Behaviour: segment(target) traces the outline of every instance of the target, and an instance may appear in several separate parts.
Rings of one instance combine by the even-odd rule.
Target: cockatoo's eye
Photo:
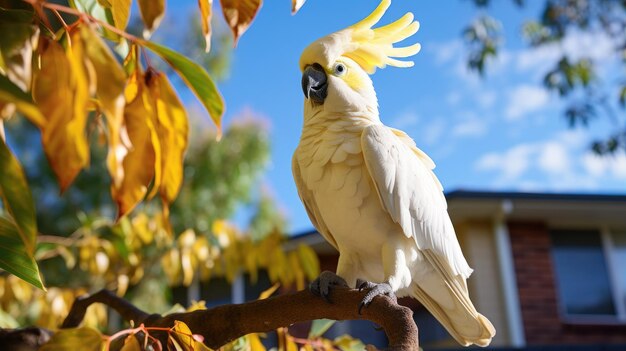
[[[333,69],[333,72],[336,76],[340,76],[344,75],[347,71],[347,67],[342,63],[336,63]]]

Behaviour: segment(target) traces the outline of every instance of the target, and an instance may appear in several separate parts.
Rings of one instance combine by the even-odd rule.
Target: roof
[[[537,192],[489,191],[455,190],[447,193],[446,194],[447,201],[451,201],[457,199],[504,199],[549,200],[582,201],[622,202],[626,202],[626,194],[613,194],[583,193],[543,193]]]

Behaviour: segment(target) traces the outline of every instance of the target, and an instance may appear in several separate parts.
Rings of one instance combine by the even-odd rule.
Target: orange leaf
[[[158,72],[148,75],[149,79],[146,83],[151,94],[152,99],[155,103],[157,119],[156,128],[162,153],[161,158],[161,164],[157,164],[156,167],[161,169],[160,191],[162,199],[167,203],[173,202],[177,195],[183,180],[183,166],[184,154],[187,147],[188,127],[187,114],[182,104],[171,85],[165,74]]]
[[[152,137],[157,134],[153,122],[155,113],[149,93],[145,85],[143,76],[137,70],[131,77],[125,91],[127,102],[124,111],[124,124],[121,130],[122,139],[127,139],[131,145],[122,162],[123,176],[118,186],[112,183],[112,195],[118,206],[118,217],[123,216],[134,208],[146,195],[149,185],[155,175],[155,167],[160,149],[157,138]]]
[[[262,4],[262,0],[220,0],[224,17],[233,32],[235,45],[239,38],[247,29],[250,26]]]
[[[201,18],[201,24],[203,35],[205,36],[206,46],[205,52],[209,53],[211,44],[211,28],[212,6],[213,0],[198,0]]]
[[[294,14],[298,12],[301,7],[302,7],[306,0],[292,0],[292,14]]]
[[[59,181],[61,192],[67,189],[81,169],[89,163],[89,151],[85,128],[87,121],[87,105],[89,98],[89,89],[88,74],[84,65],[83,48],[80,40],[72,40],[73,45],[65,52],[60,44],[48,39],[44,39],[41,57],[41,67],[37,75],[33,89],[33,96],[45,118],[46,122],[42,129],[42,139],[44,150],[53,169]]]
[[[143,34],[144,38],[149,38],[151,34],[160,24],[165,12],[165,0],[138,0],[141,17],[146,27]]]

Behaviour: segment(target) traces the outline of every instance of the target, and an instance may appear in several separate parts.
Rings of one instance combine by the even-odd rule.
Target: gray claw
[[[334,273],[329,271],[325,271],[320,274],[321,275],[310,284],[309,289],[313,294],[320,296],[326,300],[327,302],[331,302],[329,298],[331,287],[340,286],[346,287],[348,286],[345,280]]]
[[[369,289],[369,290],[359,305],[358,313],[361,314],[362,308],[369,306],[375,297],[381,295],[385,295],[393,299],[397,304],[397,298],[391,286],[387,283],[381,283],[379,284],[366,281],[358,280],[356,281],[359,288],[359,292],[365,289]]]

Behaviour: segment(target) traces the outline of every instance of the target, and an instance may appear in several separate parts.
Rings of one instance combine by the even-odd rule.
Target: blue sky
[[[482,79],[466,69],[466,53],[461,36],[462,29],[481,13],[468,0],[424,1],[395,0],[381,23],[389,23],[410,10],[420,22],[422,27],[407,43],[420,42],[423,50],[414,57],[415,67],[406,69],[391,67],[377,71],[372,78],[378,95],[382,122],[406,131],[437,164],[436,173],[447,191],[459,189],[623,193],[626,188],[626,155],[601,159],[587,150],[593,136],[604,136],[612,126],[608,120],[598,120],[588,129],[568,129],[562,114],[563,105],[559,98],[543,89],[541,82],[543,76],[563,51],[572,57],[589,55],[600,64],[600,78],[609,82],[618,65],[610,58],[611,42],[602,35],[573,33],[561,44],[539,49],[530,49],[520,36],[522,23],[538,16],[542,2],[536,1],[520,10],[510,1],[494,1],[488,12],[502,21],[505,41],[504,49]],[[301,133],[303,96],[301,91],[298,61],[301,52],[313,40],[357,22],[377,6],[378,0],[308,0],[297,15],[290,15],[290,0],[267,0],[253,24],[243,36],[235,50],[229,79],[219,84],[227,106],[224,122],[228,124],[251,111],[267,120],[271,132],[272,152],[271,164],[263,180],[264,186],[274,196],[288,217],[292,233],[312,228],[298,197],[291,175],[291,157]],[[196,1],[170,1],[168,11],[193,11]],[[182,93],[187,105],[198,105],[191,94]]]

